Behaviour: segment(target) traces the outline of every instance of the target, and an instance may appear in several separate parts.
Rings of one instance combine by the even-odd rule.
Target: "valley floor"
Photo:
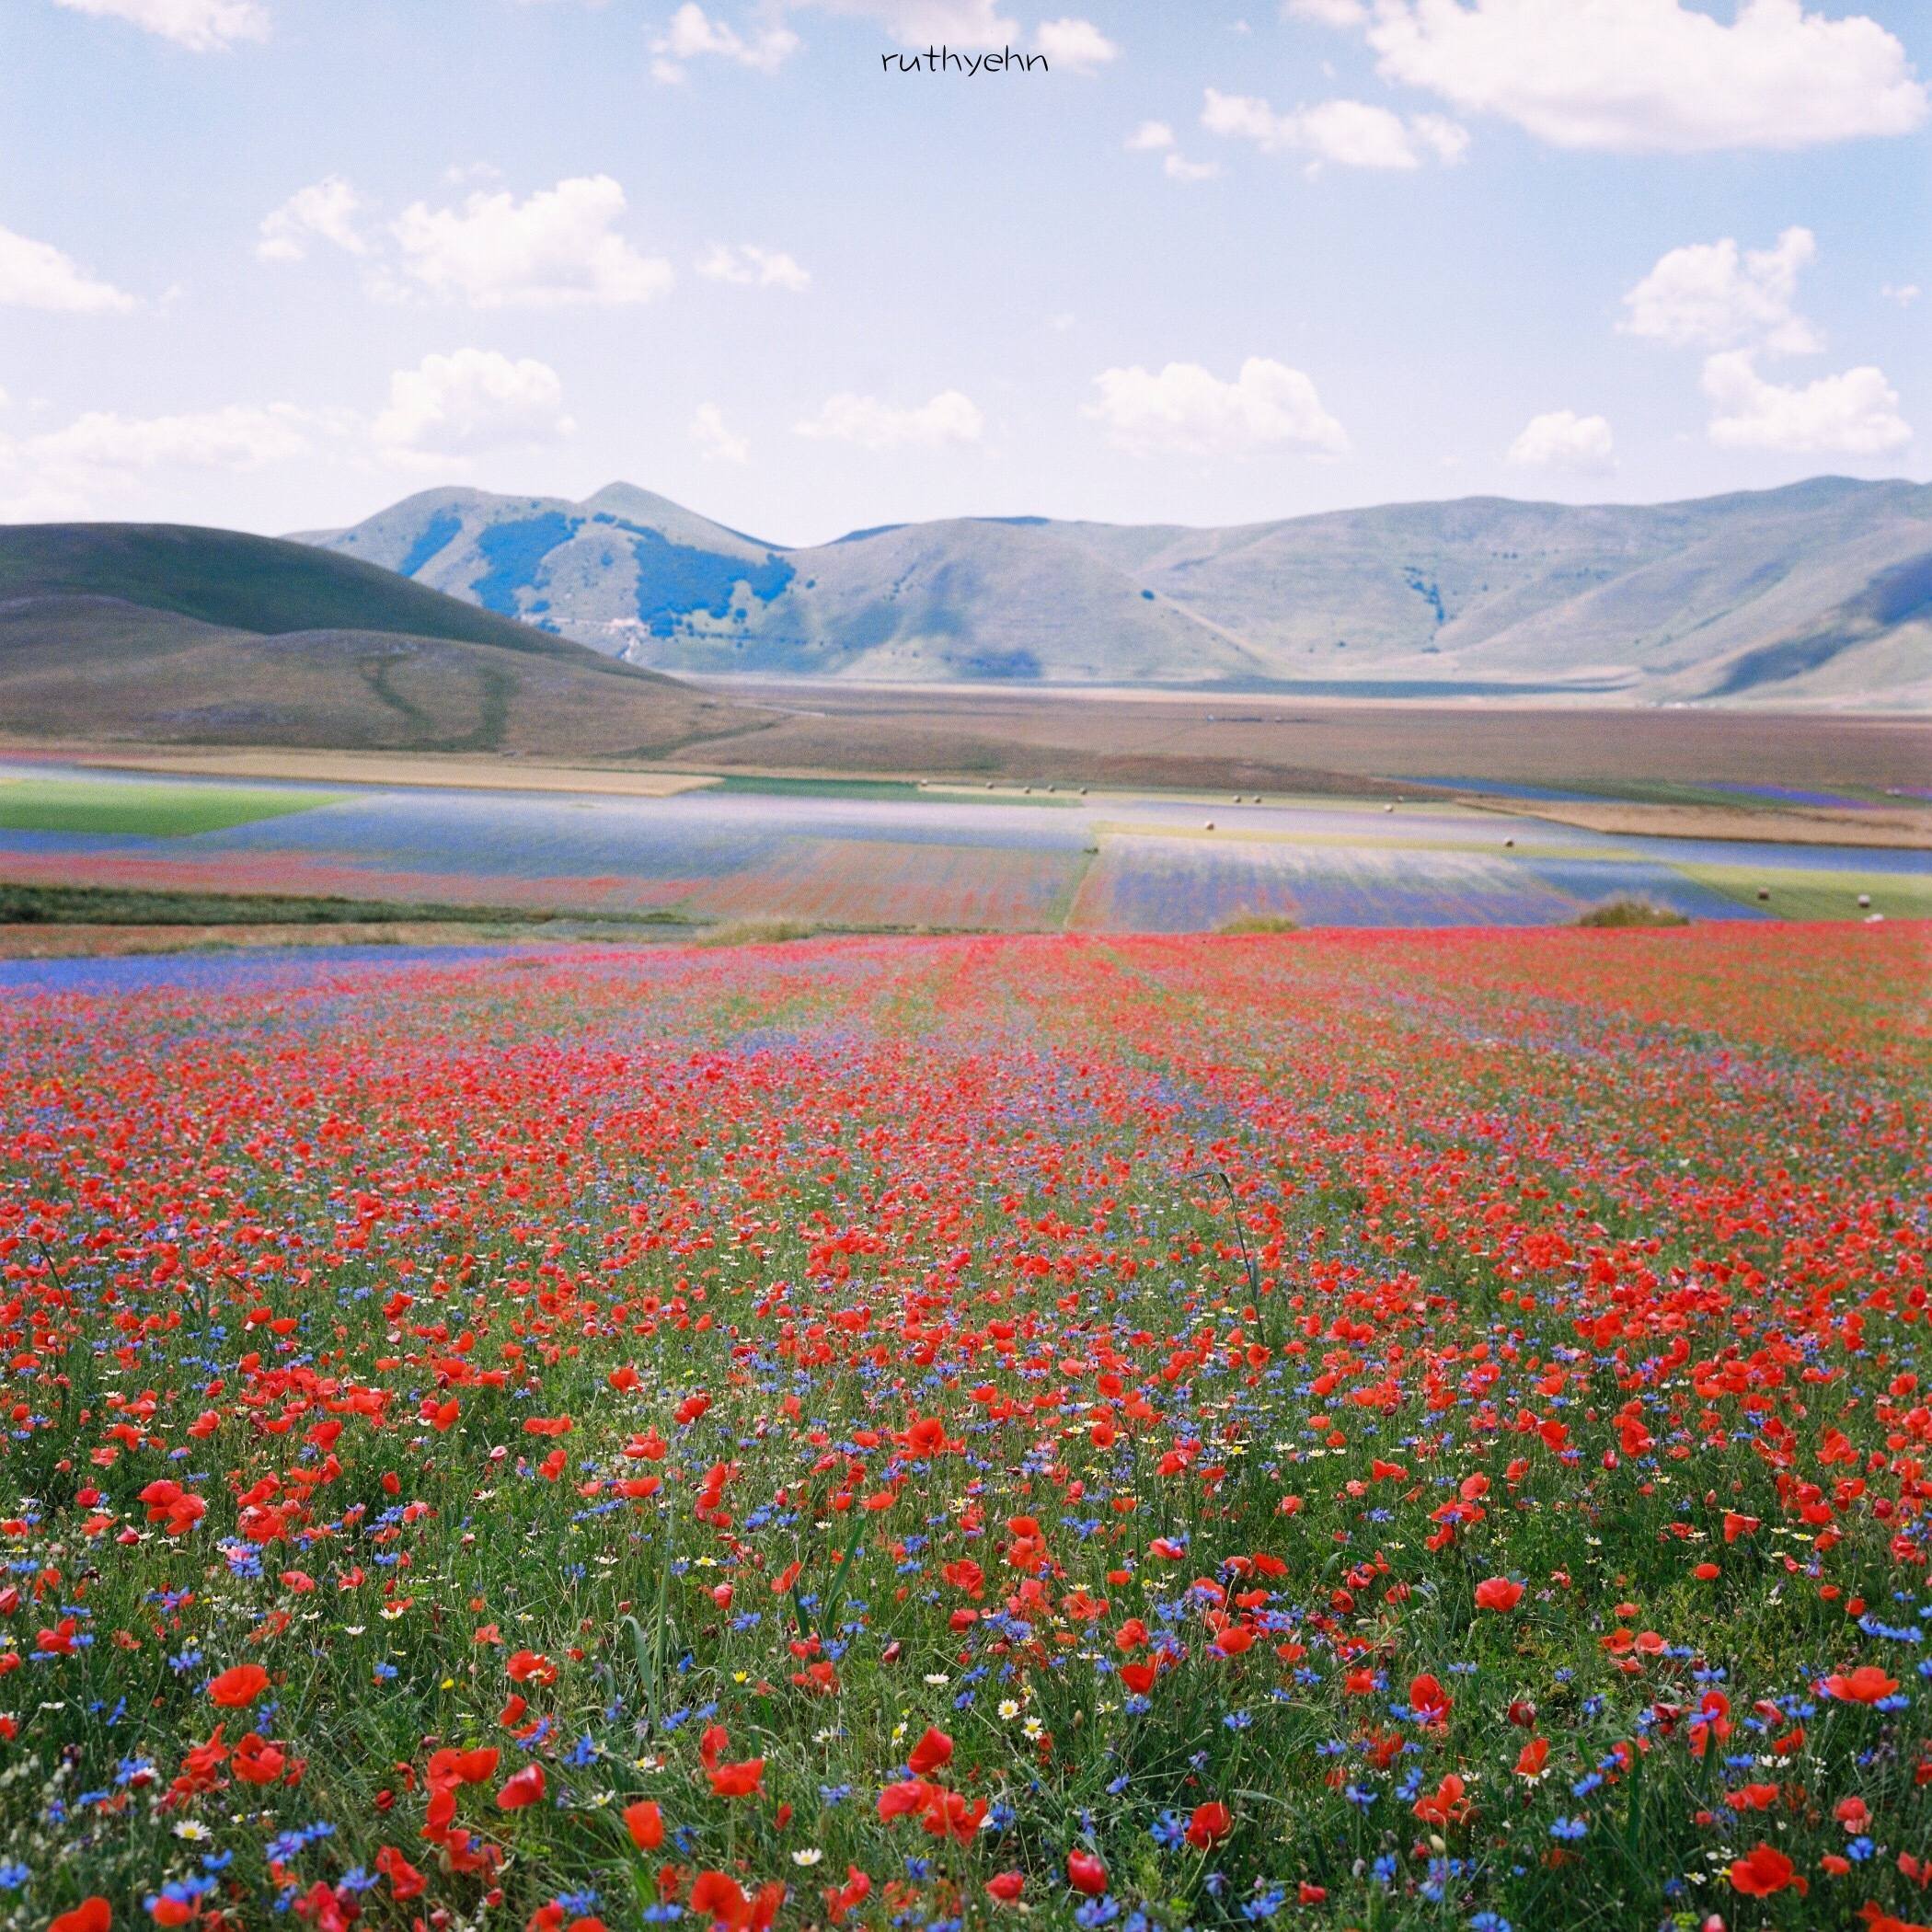
[[[433,786],[121,775],[18,760],[0,765],[0,920],[82,923],[59,894],[97,894],[93,924],[275,925],[300,901],[331,924],[498,915],[523,926],[549,919],[695,928],[773,920],[845,930],[1195,932],[1263,921],[1307,926],[1509,926],[1570,924],[1604,902],[1635,899],[1696,920],[1910,918],[1932,914],[1932,851],[1780,837],[1801,802],[1733,812],[1758,837],[1659,836],[1562,822],[1540,811],[1581,807],[1548,787],[1466,803],[1441,792],[1385,798],[1206,793],[725,777],[663,797]],[[1838,815],[1854,825],[1885,813],[1847,796]],[[1657,805],[1663,811],[1700,830],[1696,809]],[[41,896],[6,914],[6,888]]]

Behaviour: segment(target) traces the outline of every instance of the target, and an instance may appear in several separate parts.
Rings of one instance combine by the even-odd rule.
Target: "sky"
[[[882,522],[981,513],[1213,524],[1455,495],[1643,502],[1772,487],[1811,475],[1932,477],[1932,10],[1920,0],[6,0],[0,7],[0,521],[154,519],[277,532],[349,524],[414,491],[447,484],[572,498],[628,480],[769,541],[805,544]]]

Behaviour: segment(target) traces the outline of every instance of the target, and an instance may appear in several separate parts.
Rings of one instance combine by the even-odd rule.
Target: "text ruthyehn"
[[[956,71],[967,75],[1003,72],[1009,68],[1018,72],[1050,71],[1046,55],[1017,53],[1008,47],[996,53],[962,55],[945,47],[930,48],[924,53],[881,53],[882,71],[904,73]]]

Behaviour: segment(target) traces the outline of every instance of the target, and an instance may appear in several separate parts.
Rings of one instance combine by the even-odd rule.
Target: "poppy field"
[[[768,948],[218,959],[42,969],[1,989],[0,1928],[585,1932],[645,1926],[1434,1929],[1910,1927],[1932,1922],[1932,1361],[1926,1347],[1928,926],[1898,921],[1267,937],[859,938]]]

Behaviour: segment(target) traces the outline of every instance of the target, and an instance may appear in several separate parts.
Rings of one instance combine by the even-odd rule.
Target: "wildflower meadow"
[[[0,1928],[582,1932],[645,1926],[1436,1929],[1915,1927],[1932,1915],[1932,1351],[1927,1351],[1927,927],[1892,924],[1227,937],[856,939],[768,947],[117,962],[1,991]]]

